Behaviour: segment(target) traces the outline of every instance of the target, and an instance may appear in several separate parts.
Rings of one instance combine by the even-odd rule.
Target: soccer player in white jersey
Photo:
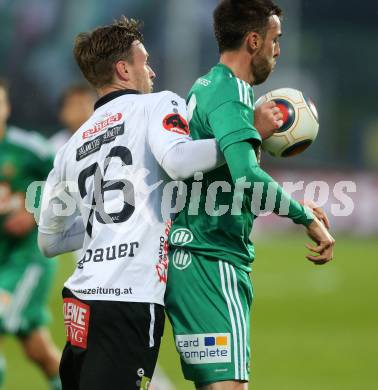
[[[195,143],[196,158],[192,157],[191,165],[183,164],[185,155],[193,155],[186,118],[185,100],[170,92],[151,94],[154,74],[147,62],[148,55],[143,45],[137,23],[124,18],[111,25],[99,28],[89,33],[79,34],[75,43],[74,54],[83,74],[99,93],[94,113],[78,130],[58,154],[46,185],[39,229],[39,244],[43,252],[49,256],[83,247],[75,272],[66,282],[63,292],[67,341],[62,358],[60,371],[63,389],[144,389],[153,374],[164,325],[163,295],[165,290],[167,263],[165,241],[168,227],[161,215],[161,189],[151,191],[150,186],[164,178],[164,170],[177,179],[214,168],[224,162],[213,139]],[[54,212],[68,195],[78,205],[81,215],[69,229],[65,229],[65,217]]]
[[[172,92],[150,93],[155,75],[148,63],[148,55],[143,45],[137,22],[124,17],[112,24],[77,36],[73,53],[84,75],[101,97],[96,103],[94,113],[78,130],[58,153],[44,191],[38,237],[41,250],[48,256],[83,248],[74,274],[66,281],[63,291],[64,311],[67,339],[61,362],[60,372],[64,390],[146,389],[154,370],[164,325],[163,299],[167,275],[167,236],[170,224],[161,209],[163,182],[170,177],[176,180],[192,177],[195,172],[207,172],[223,164],[224,160],[214,139],[191,141],[186,116],[185,101]],[[265,112],[260,112],[261,127],[274,129],[281,116],[269,106],[265,106]],[[81,214],[69,228],[65,227],[66,215],[77,206]]]

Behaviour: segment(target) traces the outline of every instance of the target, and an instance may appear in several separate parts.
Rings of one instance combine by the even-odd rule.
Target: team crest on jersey
[[[183,270],[190,266],[190,265],[192,261],[192,257],[191,253],[182,249],[176,249],[173,254],[172,261],[174,267],[179,270]]]
[[[166,130],[180,134],[185,135],[189,135],[190,133],[189,127],[187,121],[182,116],[177,113],[173,113],[166,115],[164,119],[163,120],[163,125]]]
[[[180,228],[173,231],[170,238],[170,241],[172,245],[181,246],[183,246],[193,241],[194,237],[192,233],[189,229],[184,228]]]

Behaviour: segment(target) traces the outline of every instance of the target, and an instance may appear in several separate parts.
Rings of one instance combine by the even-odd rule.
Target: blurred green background
[[[252,314],[252,380],[249,388],[259,390],[378,390],[378,313],[377,309],[378,243],[375,238],[338,236],[334,259],[332,263],[319,267],[313,265],[304,259],[307,250],[304,246],[308,239],[300,233],[273,237],[259,236],[256,241],[257,257],[252,275],[255,291],[255,299]],[[5,344],[5,351],[8,366],[6,390],[47,390],[47,386],[38,370],[27,362],[15,340],[8,337]],[[60,291],[64,281],[73,269],[73,261],[67,256],[59,260],[59,268],[51,298],[51,307],[54,317],[51,328],[54,339],[61,347],[64,343],[64,334]],[[171,328],[167,326],[159,360],[160,365],[178,390],[192,389],[191,384],[182,378],[178,357],[172,341]]]

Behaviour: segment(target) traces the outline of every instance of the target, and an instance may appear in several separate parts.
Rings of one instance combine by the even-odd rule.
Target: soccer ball
[[[256,107],[264,102],[274,100],[283,114],[283,125],[273,135],[262,142],[262,148],[270,154],[276,157],[288,157],[296,155],[302,152],[310,146],[316,138],[319,126],[317,109],[311,100],[303,95],[301,91],[289,88],[283,88],[269,92],[261,97],[256,102]]]

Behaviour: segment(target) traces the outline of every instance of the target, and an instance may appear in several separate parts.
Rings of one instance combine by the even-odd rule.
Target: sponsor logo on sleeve
[[[208,334],[177,335],[175,338],[176,347],[183,360],[188,364],[197,364],[220,363],[227,363],[231,362],[230,333],[210,333]]]
[[[90,306],[76,299],[72,298],[64,298],[64,319],[66,331],[67,341],[73,346],[79,347],[85,349],[87,348],[87,342],[88,332],[90,313]]]
[[[163,127],[168,131],[183,135],[189,135],[190,133],[189,127],[187,122],[186,119],[177,113],[172,113],[167,115],[166,115],[164,119],[163,120]]]

